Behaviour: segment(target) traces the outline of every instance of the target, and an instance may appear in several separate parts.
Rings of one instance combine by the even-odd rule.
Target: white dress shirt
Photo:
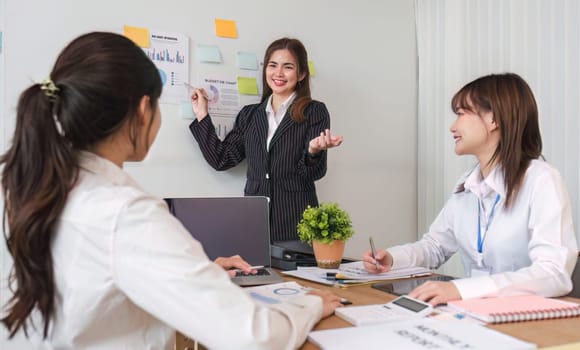
[[[289,349],[298,347],[304,342],[311,327],[320,320],[322,312],[322,299],[312,296],[302,296],[290,303],[279,304],[267,307],[256,304],[243,290],[231,282],[228,273],[208,259],[201,246],[169,212],[165,202],[146,193],[121,169],[112,163],[91,153],[83,152],[79,181],[70,193],[52,244],[56,290],[55,295],[55,315],[47,340],[40,341],[39,348],[58,349],[173,349],[175,329],[213,349]]]
[[[520,190],[508,210],[504,207],[506,191],[501,169],[497,167],[482,181],[479,166],[465,176],[465,191],[453,194],[421,240],[417,242],[387,249],[394,258],[393,267],[422,266],[429,268],[437,268],[456,252],[460,252],[463,267],[468,276],[473,269],[489,271],[487,275],[461,279],[453,281],[464,300],[469,298],[527,294],[536,294],[548,297],[566,295],[572,288],[571,276],[578,254],[578,248],[574,231],[568,194],[559,172],[544,161],[532,160],[526,172]],[[482,203],[481,221],[482,253],[478,252],[477,232],[479,199]],[[486,232],[487,221],[497,194],[500,198]]]
[[[272,138],[279,125],[286,114],[287,110],[294,100],[296,96],[296,92],[293,92],[284,102],[279,105],[277,111],[274,111],[272,105],[272,100],[273,96],[271,94],[268,99],[266,107],[266,111],[268,119],[268,124],[267,145],[268,149]]]

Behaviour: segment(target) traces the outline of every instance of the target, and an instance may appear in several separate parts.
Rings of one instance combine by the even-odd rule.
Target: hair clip
[[[59,89],[50,78],[48,78],[44,79],[41,83],[41,90],[44,91],[45,96],[47,96],[50,100],[54,100],[58,97],[57,93]]]

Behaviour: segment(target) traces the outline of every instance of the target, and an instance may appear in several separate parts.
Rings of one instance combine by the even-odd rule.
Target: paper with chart
[[[141,48],[157,67],[163,84],[163,91],[160,99],[160,103],[179,104],[188,99],[188,90],[184,88],[183,83],[189,81],[189,41],[188,37],[182,34],[165,32],[150,30],[149,33],[150,38],[148,47]]]
[[[198,79],[197,86],[205,89],[208,93],[208,111],[216,130],[218,136],[222,141],[227,134],[232,130],[236,117],[241,108],[240,99],[237,86],[237,80],[235,76],[203,76]]]
[[[366,272],[361,261],[341,264],[339,269],[324,269],[316,267],[299,267],[297,270],[285,271],[281,273],[288,275],[327,285],[344,285],[365,283],[373,281],[379,281],[423,276],[432,274],[431,270],[421,267],[415,267],[396,269],[380,274],[373,274]],[[334,274],[334,278],[329,278],[328,274]]]
[[[243,289],[254,299],[263,304],[271,305],[273,304],[277,304],[288,301],[300,295],[304,295],[308,292],[309,288],[304,287],[295,282],[286,282],[253,287],[248,287]]]

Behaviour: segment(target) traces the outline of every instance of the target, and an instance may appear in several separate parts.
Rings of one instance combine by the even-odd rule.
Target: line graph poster
[[[162,103],[175,104],[179,104],[184,100],[188,99],[187,90],[182,83],[189,81],[189,41],[187,36],[177,33],[172,33],[150,30],[150,44],[148,48],[143,48],[144,51],[157,67],[163,84],[163,92],[160,101]]]

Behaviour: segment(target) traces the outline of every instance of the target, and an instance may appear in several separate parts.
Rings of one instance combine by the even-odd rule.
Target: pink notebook
[[[514,322],[545,319],[580,316],[580,304],[533,295],[522,296],[491,298],[473,299],[452,301],[448,302],[448,305],[471,316],[488,323],[495,323]]]

